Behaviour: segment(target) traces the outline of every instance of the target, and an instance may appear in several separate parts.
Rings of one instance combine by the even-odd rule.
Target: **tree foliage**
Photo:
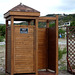
[[[0,36],[5,36],[5,30],[6,26],[5,25],[1,25],[3,26],[0,26]]]

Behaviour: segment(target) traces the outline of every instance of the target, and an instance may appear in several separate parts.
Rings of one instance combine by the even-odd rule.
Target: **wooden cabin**
[[[5,12],[4,17],[6,20],[6,62],[5,69],[6,75],[24,74],[26,75],[30,74],[28,75],[58,75],[58,16],[54,17],[40,17],[40,12],[32,8],[22,4],[20,4],[10,10],[6,13]],[[19,25],[14,23],[16,20],[16,22],[19,21],[24,21],[28,23],[28,25]],[[39,28],[38,25],[39,22],[45,22],[46,24],[45,28]],[[54,21],[55,22],[55,26],[54,27],[50,27],[49,25],[51,21]],[[33,25],[30,24],[33,23]],[[10,25],[9,23],[10,21]]]

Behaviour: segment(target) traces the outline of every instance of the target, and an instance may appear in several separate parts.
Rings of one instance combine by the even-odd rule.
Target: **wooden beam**
[[[39,22],[47,22],[47,20],[39,20]]]
[[[11,17],[11,75],[15,74],[14,73],[14,27],[13,23],[14,19],[12,15]]]
[[[4,14],[4,16],[5,18],[9,16],[17,16],[15,15],[22,16],[33,16],[37,17],[40,16],[40,12],[24,12],[14,11],[10,11]]]
[[[56,17],[39,17],[39,20],[56,20]]]
[[[58,75],[58,15],[56,15],[56,75]]]
[[[38,17],[30,17],[18,16],[14,16],[14,19],[36,19]]]
[[[35,19],[36,31],[36,75],[38,75],[38,19]]]
[[[8,36],[7,31],[8,21],[6,19],[6,49],[5,53],[6,51],[5,56],[5,72],[7,72],[7,34]]]

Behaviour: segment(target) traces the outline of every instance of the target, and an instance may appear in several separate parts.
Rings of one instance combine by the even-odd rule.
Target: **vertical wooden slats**
[[[47,29],[46,28],[38,28],[38,69],[47,69],[48,67],[48,39],[47,36],[48,38]]]
[[[34,53],[33,55],[34,51],[34,45],[33,47],[34,44],[32,43],[36,41],[33,39],[34,35],[33,33],[34,31],[34,27],[32,26],[33,27],[29,26],[25,26],[21,25],[22,26],[14,26],[14,30],[15,28],[14,32],[15,36],[14,35],[15,40],[14,38],[15,42],[14,45],[15,43],[14,48],[14,73],[35,73],[34,66],[33,62],[34,63],[35,62],[33,58],[34,58]],[[28,33],[27,34],[23,33],[20,33],[20,28],[28,28]]]
[[[6,66],[7,70],[6,70],[9,74],[11,71],[11,27],[7,27],[7,46],[6,44],[7,48],[6,50],[7,52],[7,57],[6,55],[7,59],[6,57],[6,62],[7,68]]]

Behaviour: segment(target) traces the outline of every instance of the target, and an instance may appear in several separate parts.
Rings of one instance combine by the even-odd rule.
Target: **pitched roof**
[[[20,4],[8,11],[14,11],[27,12],[40,12],[32,8],[22,4],[21,2]]]

